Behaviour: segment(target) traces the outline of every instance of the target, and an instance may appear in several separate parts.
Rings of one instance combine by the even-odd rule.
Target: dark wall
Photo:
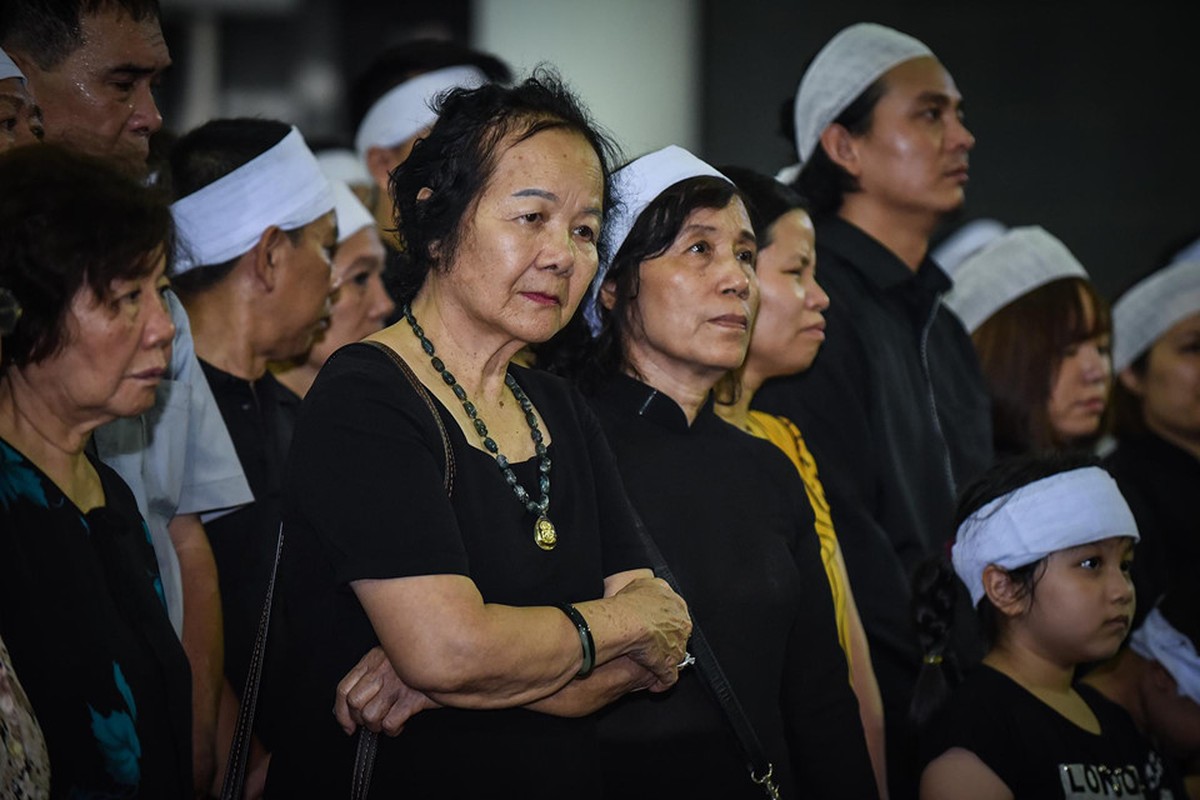
[[[1160,2],[1121,3],[1116,12],[1081,2],[880,2],[872,0],[815,3],[760,0],[706,0],[704,156],[714,163],[742,163],[770,173],[795,160],[778,127],[779,106],[793,95],[805,63],[828,38],[851,22],[871,21],[893,26],[927,42],[950,71],[964,97],[968,126],[977,138],[963,219],[990,216],[1012,225],[1039,224],[1064,241],[1089,271],[1103,294],[1111,297],[1154,261],[1168,241],[1200,231],[1200,148],[1197,128],[1200,88],[1200,52],[1192,28],[1181,19],[1183,5]]]

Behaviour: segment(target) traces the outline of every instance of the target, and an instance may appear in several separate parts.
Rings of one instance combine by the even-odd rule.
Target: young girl
[[[1134,797],[1185,798],[1178,780],[1164,778],[1164,762],[1138,732],[1127,712],[1092,688],[1075,682],[1077,666],[1110,658],[1126,636],[1136,603],[1128,572],[1138,534],[1133,518],[1110,475],[1082,456],[1055,455],[1002,461],[965,491],[960,507],[959,525],[952,551],[953,570],[969,590],[990,648],[981,665],[971,672],[941,709],[945,685],[937,680],[950,625],[941,610],[950,606],[952,577],[935,569],[918,576],[915,616],[926,646],[926,670],[914,698],[913,714],[920,729],[923,769],[920,791],[922,800]]]

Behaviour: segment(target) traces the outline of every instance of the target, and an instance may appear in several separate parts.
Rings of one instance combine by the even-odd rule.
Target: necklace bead
[[[470,402],[465,391],[435,352],[435,348],[413,316],[410,305],[405,303],[402,313],[426,354],[430,356],[430,363],[460,402],[487,452],[491,453],[505,481],[512,489],[518,501],[531,513],[537,517],[534,528],[534,541],[542,550],[552,550],[557,543],[556,530],[547,515],[550,499],[550,476],[551,462],[532,403],[511,374],[506,374],[505,383],[523,411],[538,460],[538,486],[540,495],[535,501],[519,482],[507,458],[501,453],[474,404]]]

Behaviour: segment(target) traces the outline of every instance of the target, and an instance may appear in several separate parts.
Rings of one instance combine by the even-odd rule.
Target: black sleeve
[[[388,578],[427,574],[468,574],[468,563],[455,515],[443,485],[443,446],[432,413],[392,362],[371,347],[352,345],[338,351],[327,363],[306,398],[289,454],[287,516],[311,528],[327,555],[339,585],[363,578]]]

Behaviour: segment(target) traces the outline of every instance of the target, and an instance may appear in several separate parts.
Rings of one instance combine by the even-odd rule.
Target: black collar
[[[927,254],[915,273],[887,247],[853,224],[835,215],[820,217],[816,222],[816,240],[819,247],[828,248],[857,271],[871,284],[882,292],[909,285],[934,295],[943,294],[951,288],[952,282],[935,262]]]
[[[689,426],[685,412],[677,402],[668,395],[632,377],[621,374],[608,379],[597,393],[597,399],[631,414],[644,418],[665,429],[679,433],[685,433],[707,423],[709,418],[716,418],[713,412],[713,399],[711,393],[701,407],[693,424]]]

